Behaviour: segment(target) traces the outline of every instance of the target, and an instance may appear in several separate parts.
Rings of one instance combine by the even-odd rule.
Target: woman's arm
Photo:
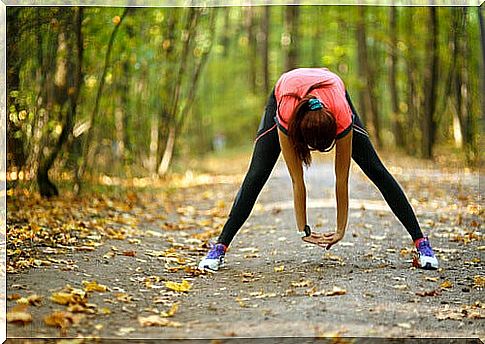
[[[345,233],[348,220],[348,208],[349,204],[348,191],[348,183],[349,173],[352,151],[352,130],[347,135],[336,142],[335,167],[336,183],[335,188],[336,192],[337,210],[337,225],[336,232],[332,233],[325,233],[321,242],[322,244],[326,244],[328,249],[343,238]]]
[[[292,181],[294,201],[294,206],[296,221],[298,230],[303,231],[306,224],[307,224],[306,205],[306,189],[304,181],[302,162],[298,157],[287,136],[282,131],[278,129],[279,139],[283,155],[285,161]]]

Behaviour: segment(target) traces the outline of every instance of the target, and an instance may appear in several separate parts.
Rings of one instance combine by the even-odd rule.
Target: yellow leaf
[[[129,294],[125,293],[116,293],[115,296],[117,300],[123,302],[127,303],[131,303],[133,301],[131,296]]]
[[[107,315],[111,314],[111,310],[110,309],[106,307],[103,307],[99,309],[99,312],[102,314]]]
[[[171,306],[171,308],[166,312],[162,312],[159,314],[163,317],[171,317],[177,312],[178,308],[178,304],[176,303]]]
[[[474,283],[473,287],[478,288],[485,288],[485,276],[484,276],[477,275],[473,277]]]
[[[31,322],[32,320],[32,316],[29,312],[25,311],[27,310],[27,305],[21,304],[23,305],[18,305],[14,307],[9,311],[8,311],[6,315],[7,321],[9,323],[15,323],[24,325]]]
[[[138,317],[139,324],[144,327],[151,326],[163,326],[176,327],[180,327],[181,325],[180,323],[171,321],[162,317],[158,315],[150,315],[152,316],[144,317]]]
[[[46,325],[50,326],[59,327],[62,329],[64,329],[72,325],[72,324],[76,324],[80,322],[80,320],[85,316],[81,315],[75,315],[70,312],[60,311],[56,311],[44,317],[44,321]]]
[[[191,284],[186,280],[184,280],[180,283],[178,283],[169,281],[165,282],[165,286],[169,289],[179,292],[186,292],[190,290],[191,288]]]
[[[446,280],[444,282],[440,284],[440,287],[443,288],[452,288],[453,286],[453,285],[450,281]]]
[[[280,265],[282,266],[274,267],[274,271],[277,272],[283,272],[285,267],[283,266],[285,265]]]
[[[71,303],[73,301],[73,297],[72,294],[63,292],[59,292],[57,293],[53,293],[50,298],[50,300],[54,302],[59,304],[64,305]]]
[[[295,287],[310,287],[312,285],[312,281],[308,280],[303,280],[305,281],[297,282],[291,282],[291,285]]]
[[[108,289],[108,287],[104,285],[100,284],[99,284],[95,281],[90,281],[92,282],[87,281],[83,281],[84,289],[87,292],[93,291],[102,292],[106,292]]]
[[[79,304],[83,305],[87,302],[86,293],[86,292],[80,289],[70,288],[70,293],[61,291],[62,292],[53,293],[50,298],[50,300],[54,302],[62,305],[66,305]]]
[[[29,305],[40,306],[40,305],[42,298],[41,296],[34,294],[27,297],[24,297],[19,299],[18,298],[16,302],[19,304],[24,304]]]

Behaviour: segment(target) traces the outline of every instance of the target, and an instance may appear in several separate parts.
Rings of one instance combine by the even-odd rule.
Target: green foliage
[[[127,173],[148,174],[155,122],[158,128],[157,165],[161,159],[169,126],[175,120],[183,124],[177,135],[174,156],[206,154],[214,149],[213,138],[224,135],[227,149],[252,143],[268,94],[264,87],[264,7],[229,7],[216,9],[198,9],[196,21],[191,32],[187,31],[188,19],[192,12],[187,8],[135,8],[122,24],[114,44],[94,133],[95,151],[91,172],[123,175]],[[16,34],[8,36],[9,50],[17,56],[8,63],[18,75],[19,84],[9,88],[9,136],[20,142],[27,161],[33,157],[33,141],[40,139],[40,150],[51,145],[59,135],[65,113],[61,109],[41,104],[47,90],[41,89],[49,72],[54,76],[60,34],[69,28],[70,8],[62,7],[15,8],[9,7],[7,11],[9,25],[14,25]],[[448,87],[448,80],[465,68],[469,72],[460,74],[467,93],[466,142],[462,147],[471,161],[477,157],[480,105],[480,36],[477,12],[472,7],[466,12],[464,29],[456,36],[456,31],[449,29],[461,8],[438,8],[439,77],[436,103],[437,143],[453,143],[456,123],[456,89]],[[301,6],[299,10],[298,41],[288,43],[298,45],[298,66],[325,66],[341,75],[358,109],[362,108],[358,96],[367,86],[359,76],[358,54],[356,38],[357,6]],[[409,152],[418,153],[412,143],[421,138],[420,121],[424,113],[421,105],[426,94],[423,85],[428,55],[427,38],[429,34],[426,24],[429,9],[422,7],[403,7],[397,9],[397,69],[396,81],[399,103],[399,119],[405,127]],[[82,69],[83,77],[73,130],[58,166],[62,168],[83,158],[78,147],[87,132],[86,124],[93,109],[109,38],[124,8],[86,7],[83,14],[82,31],[84,52]],[[390,47],[389,7],[369,7],[366,11],[365,24],[367,32],[368,63],[375,77],[379,118],[386,147],[394,143],[388,76]],[[269,85],[273,85],[284,70],[284,37],[285,6],[271,6],[269,11],[268,54]],[[189,97],[194,67],[213,46],[202,72],[193,105],[187,113],[181,114]],[[210,30],[210,17],[218,10],[214,38]],[[453,39],[457,39],[465,52],[456,57]],[[174,103],[174,89],[180,84],[180,102]],[[190,35],[188,55],[184,56],[184,47]],[[180,76],[180,67],[187,70]],[[411,99],[417,100],[418,104],[409,103]]]

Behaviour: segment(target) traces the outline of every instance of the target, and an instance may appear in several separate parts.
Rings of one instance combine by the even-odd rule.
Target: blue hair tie
[[[313,110],[318,110],[323,108],[323,104],[322,103],[319,99],[313,98],[309,100],[308,103],[310,110],[315,111]]]

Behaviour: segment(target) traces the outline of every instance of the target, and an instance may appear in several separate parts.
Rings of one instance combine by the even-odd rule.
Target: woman
[[[423,234],[408,200],[399,185],[383,165],[369,140],[369,136],[355,110],[340,78],[325,68],[301,68],[287,72],[280,77],[269,99],[257,133],[253,154],[249,169],[232,207],[229,217],[217,242],[206,256],[200,263],[198,268],[216,271],[224,265],[224,258],[227,248],[240,228],[248,217],[261,190],[271,173],[281,150],[288,168],[293,186],[294,206],[297,228],[304,241],[316,244],[328,249],[344,237],[348,219],[348,180],[351,157],[378,188],[394,213],[404,226],[411,236],[417,249],[417,255],[413,262],[415,266],[426,269],[438,269],[438,263],[428,240]],[[327,152],[336,147],[335,165],[337,213],[337,227],[335,232],[319,234],[313,233],[307,223],[306,206],[306,192],[303,175],[303,165],[309,166],[311,162],[311,150]]]

